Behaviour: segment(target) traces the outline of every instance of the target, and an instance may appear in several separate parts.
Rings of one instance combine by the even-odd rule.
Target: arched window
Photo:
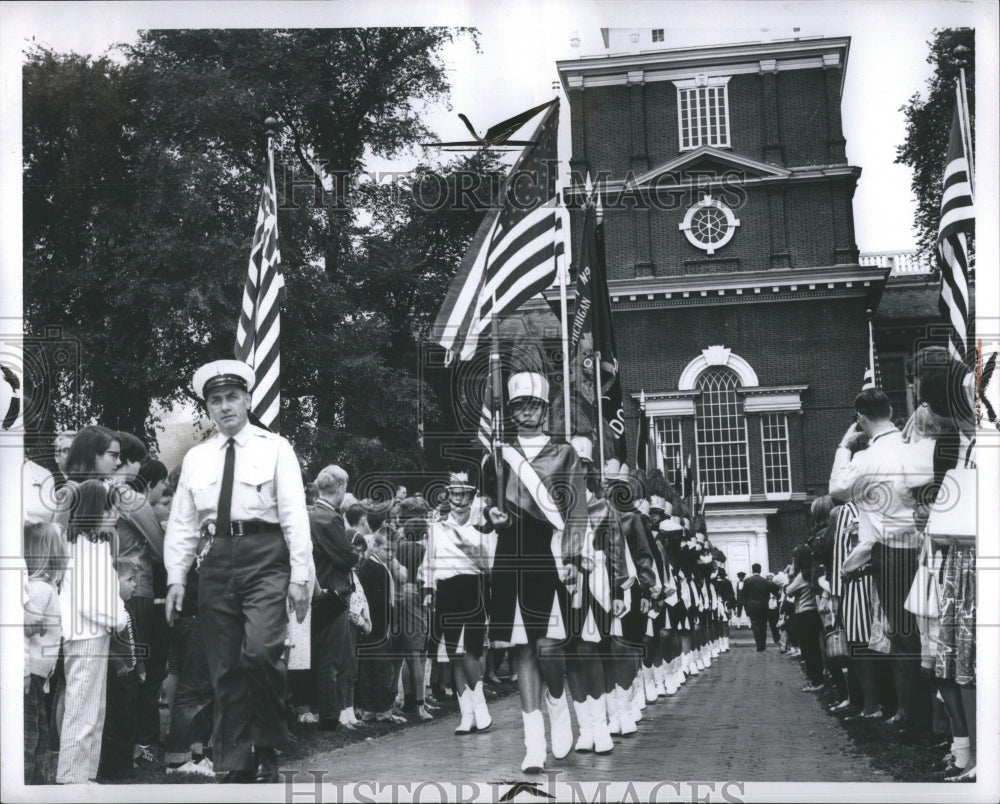
[[[747,432],[742,400],[736,391],[742,383],[733,369],[717,365],[706,368],[698,377],[696,385],[702,393],[696,408],[696,433],[698,464],[698,482],[705,496],[746,496],[750,494]]]

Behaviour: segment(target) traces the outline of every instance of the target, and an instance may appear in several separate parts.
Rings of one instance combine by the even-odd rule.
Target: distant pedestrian
[[[763,652],[766,648],[766,633],[768,622],[768,607],[771,596],[780,592],[779,586],[761,576],[761,566],[758,562],[751,566],[752,574],[744,581],[743,590],[744,605],[751,624],[757,652]]]

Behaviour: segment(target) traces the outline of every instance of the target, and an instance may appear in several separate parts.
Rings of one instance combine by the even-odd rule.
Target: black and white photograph
[[[546,802],[996,802],[1000,796],[1000,584],[1000,265],[997,156],[1000,145],[1000,7],[986,0],[637,0],[226,2],[0,2],[0,277],[0,641],[0,798],[6,801]]]

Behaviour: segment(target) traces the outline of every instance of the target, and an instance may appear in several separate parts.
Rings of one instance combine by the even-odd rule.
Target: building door
[[[721,539],[713,539],[713,544],[721,549],[726,555],[727,559],[725,567],[727,576],[735,581],[738,572],[744,572],[749,576],[751,563],[749,539],[736,537],[731,538],[722,537]]]

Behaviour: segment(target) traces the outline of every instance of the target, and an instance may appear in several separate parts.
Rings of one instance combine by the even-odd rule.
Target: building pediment
[[[792,171],[775,165],[763,163],[748,157],[710,146],[702,146],[687,152],[635,178],[635,185],[641,189],[658,186],[669,178],[671,184],[683,184],[705,180],[720,181],[734,173],[743,178],[765,179],[770,178],[782,179],[790,176]]]

